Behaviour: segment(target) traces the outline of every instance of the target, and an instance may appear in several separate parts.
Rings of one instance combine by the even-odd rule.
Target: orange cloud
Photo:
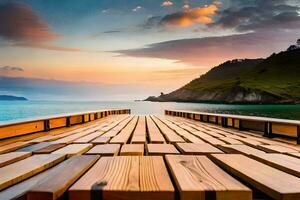
[[[213,22],[212,18],[216,13],[218,9],[218,8],[215,4],[211,4],[203,7],[199,7],[190,9],[184,9],[183,11],[171,14],[166,16],[162,19],[161,24],[167,26],[180,26],[184,27],[189,26],[200,23],[201,24],[209,24]]]
[[[46,42],[51,41],[58,37],[59,35],[52,32],[46,23],[41,20],[37,13],[33,11],[30,5],[22,3],[7,3],[9,4],[4,4],[0,6],[0,36],[7,39],[14,41],[25,41],[29,42],[34,43]]]
[[[39,15],[34,11],[30,5],[23,3],[8,3],[6,4],[0,4],[0,37],[8,40],[12,42],[11,46],[25,47],[34,48],[38,48],[50,50],[61,51],[65,51],[78,52],[83,50],[75,48],[47,45],[62,35],[52,32],[50,28],[47,23],[43,21]]]

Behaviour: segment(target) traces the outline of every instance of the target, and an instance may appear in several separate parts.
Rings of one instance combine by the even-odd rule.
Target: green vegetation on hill
[[[221,90],[226,91],[231,90],[234,88],[246,91],[259,91],[273,96],[278,99],[290,101],[294,100],[299,101],[300,99],[300,49],[287,51],[272,55],[264,60],[260,59],[252,60],[236,60],[227,62],[212,69],[206,74],[184,86],[183,89],[200,92],[209,91],[216,91]]]
[[[274,54],[268,58],[263,62],[259,64],[251,71],[243,76],[242,77],[242,81],[240,85],[246,88],[250,88],[262,90],[284,99],[289,99],[300,100],[300,49],[283,52],[278,54]]]
[[[210,70],[210,71],[177,90],[168,94],[159,96],[155,98],[151,97],[150,101],[184,101],[199,102],[203,101],[208,102],[247,103],[300,103],[300,48],[295,47],[271,56],[265,59],[248,59],[228,61]]]

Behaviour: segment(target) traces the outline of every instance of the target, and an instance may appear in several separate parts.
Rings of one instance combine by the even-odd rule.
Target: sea
[[[243,105],[221,104],[193,103],[160,102],[129,101],[55,101],[37,101],[32,100],[28,101],[0,101],[0,122],[4,123],[12,121],[17,121],[54,115],[79,112],[107,109],[126,108],[131,109],[132,114],[142,115],[147,114],[163,114],[165,109],[195,111],[216,113],[235,114],[239,115],[258,116],[271,117],[276,118],[300,120],[300,105]]]

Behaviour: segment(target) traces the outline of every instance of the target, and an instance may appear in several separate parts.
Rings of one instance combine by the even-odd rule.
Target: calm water
[[[125,102],[77,102],[55,101],[19,101],[15,102],[11,101],[0,101],[0,121],[18,120],[23,119],[51,115],[75,112],[87,111],[114,108],[127,108],[131,109],[133,114],[163,114],[163,109],[172,109],[198,111],[220,113],[248,115],[263,116],[279,118],[296,119],[300,119],[300,105],[235,105],[213,104],[191,103],[167,103],[145,102],[135,102],[131,101]]]

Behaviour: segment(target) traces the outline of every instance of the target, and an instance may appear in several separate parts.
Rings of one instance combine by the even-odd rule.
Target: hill
[[[228,61],[218,66],[211,69],[210,71],[177,90],[168,94],[163,94],[158,97],[150,97],[145,100],[154,101],[201,102],[239,103],[300,103],[300,81],[299,77],[300,73],[300,49],[293,45],[288,50],[272,55],[265,59],[249,59]]]
[[[0,101],[25,101],[29,100],[24,97],[20,97],[8,95],[0,95]]]

